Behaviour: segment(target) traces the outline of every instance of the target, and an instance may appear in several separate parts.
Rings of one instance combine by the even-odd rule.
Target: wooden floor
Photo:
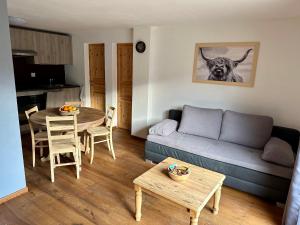
[[[83,155],[83,164],[80,180],[75,179],[75,169],[71,167],[57,168],[55,172],[55,183],[50,182],[49,163],[42,163],[38,160],[36,168],[32,168],[31,159],[30,141],[29,137],[23,137],[23,149],[25,162],[26,176],[29,193],[8,202],[0,206],[0,225],[13,225],[26,224],[30,225],[59,224],[86,225],[90,224],[113,225],[189,225],[189,215],[186,210],[170,202],[145,195],[143,197],[142,218],[141,222],[136,222],[134,218],[134,202],[133,179],[153,166],[144,162],[143,157],[144,141],[130,136],[127,131],[114,130],[114,141],[117,159],[114,161],[108,153],[106,146],[101,144],[96,145],[94,163],[90,165],[87,156]],[[248,225],[281,224],[282,209],[272,204],[250,195],[225,187],[223,189],[220,206],[220,211],[218,215],[213,215],[210,210],[211,201],[200,215],[199,225],[214,225],[218,224],[227,225]]]

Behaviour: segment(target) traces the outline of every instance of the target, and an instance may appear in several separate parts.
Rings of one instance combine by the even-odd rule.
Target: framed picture
[[[210,83],[215,84],[230,85],[252,87],[254,86],[256,69],[259,49],[259,42],[228,42],[224,43],[197,43],[195,47],[194,65],[193,72],[193,82]]]

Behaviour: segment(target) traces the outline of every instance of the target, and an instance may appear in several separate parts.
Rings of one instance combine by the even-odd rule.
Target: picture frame
[[[212,84],[225,85],[249,87],[254,87],[257,65],[260,43],[258,42],[224,42],[220,43],[196,43],[195,46],[193,72],[192,83],[208,83]]]

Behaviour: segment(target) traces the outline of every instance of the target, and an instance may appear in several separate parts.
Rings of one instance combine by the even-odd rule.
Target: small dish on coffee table
[[[171,179],[176,180],[174,181],[179,181],[179,182],[187,180],[190,174],[191,174],[191,170],[188,167],[175,164],[171,164],[168,168],[168,173]]]

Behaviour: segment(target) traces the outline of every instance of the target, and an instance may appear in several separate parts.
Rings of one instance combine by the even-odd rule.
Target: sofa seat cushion
[[[224,114],[223,119],[220,137],[219,140],[233,143],[242,145],[253,148],[263,149],[266,143],[267,143],[271,136],[273,125],[273,121],[272,117],[247,114],[230,111],[226,111]]]
[[[223,111],[220,109],[213,109],[199,108],[186,105],[185,105],[183,109],[183,112],[181,122],[179,127],[178,132],[188,134],[214,139],[218,139],[220,134],[222,121]]]
[[[291,178],[293,170],[290,168],[285,167],[268,162],[261,159],[262,151],[255,149],[235,144],[211,139],[192,135],[183,134],[178,132],[174,132],[168,136],[148,135],[147,140],[156,143],[178,149],[195,154],[200,155],[204,157],[223,162],[235,165],[254,170],[264,173],[273,175],[289,179]]]

